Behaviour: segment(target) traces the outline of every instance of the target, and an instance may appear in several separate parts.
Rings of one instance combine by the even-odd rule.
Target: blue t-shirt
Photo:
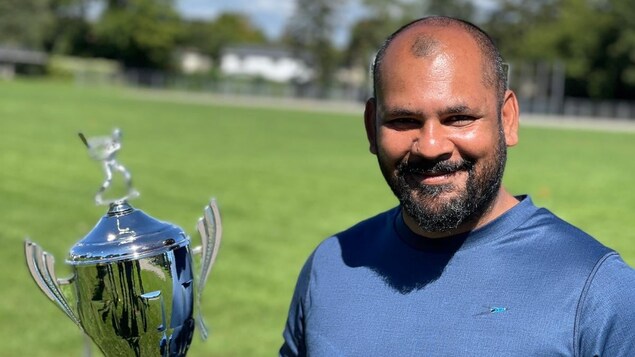
[[[520,203],[487,225],[468,233],[442,239],[428,239],[414,234],[403,221],[399,207],[380,214],[322,242],[303,267],[292,300],[280,356],[608,356],[635,356],[635,273],[617,254],[583,232],[558,218],[547,210],[535,207],[529,197],[523,197]]]

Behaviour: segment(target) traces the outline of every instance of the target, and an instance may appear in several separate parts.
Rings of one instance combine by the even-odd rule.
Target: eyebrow
[[[411,110],[403,108],[396,108],[394,109],[385,110],[384,112],[384,116],[397,117],[420,117],[424,116],[424,113],[420,111]]]
[[[424,117],[426,116],[423,111],[407,109],[398,107],[399,108],[388,109],[383,112],[384,116],[397,117]],[[474,108],[470,108],[468,105],[462,104],[456,104],[458,105],[453,105],[443,108],[435,113],[436,115],[443,116],[441,115],[455,114],[478,111]]]
[[[436,113],[438,114],[455,114],[467,112],[473,110],[468,106],[463,104],[459,104],[459,105],[450,106],[439,112]]]

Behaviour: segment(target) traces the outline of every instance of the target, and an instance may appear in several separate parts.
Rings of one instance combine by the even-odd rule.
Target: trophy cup
[[[54,257],[29,240],[25,241],[26,260],[30,273],[39,287],[99,348],[105,356],[185,356],[191,343],[196,325],[203,339],[207,338],[208,332],[201,315],[201,295],[219,249],[222,231],[219,211],[214,198],[204,209],[203,217],[198,220],[197,229],[201,237],[201,246],[192,248],[188,237],[181,228],[167,222],[160,221],[131,206],[128,200],[139,195],[133,188],[130,173],[114,157],[121,146],[121,132],[116,128],[110,137],[86,138],[80,133],[80,137],[87,147],[92,158],[102,163],[106,178],[95,197],[96,204],[109,206],[108,211],[88,234],[71,248],[66,263],[71,266],[73,274],[69,278],[57,279],[54,268]],[[127,191],[124,197],[109,200],[103,197],[113,178],[113,171],[124,175]],[[200,254],[200,272],[194,277],[193,257]]]

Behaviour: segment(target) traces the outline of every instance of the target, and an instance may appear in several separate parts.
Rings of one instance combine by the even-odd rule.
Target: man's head
[[[517,143],[518,106],[513,92],[506,90],[506,79],[500,54],[488,36],[475,26],[460,20],[444,17],[429,17],[410,23],[391,35],[378,53],[373,68],[375,96],[366,103],[365,123],[371,151],[377,155],[382,173],[404,208],[404,217],[416,223],[419,232],[431,236],[442,236],[472,229],[485,221],[489,212],[496,209],[506,157],[506,147]]]
[[[473,24],[459,19],[441,16],[430,16],[413,21],[403,26],[388,37],[380,48],[376,55],[372,65],[373,93],[373,97],[377,98],[380,94],[379,89],[381,86],[381,67],[388,47],[396,37],[406,30],[412,27],[426,25],[444,27],[457,26],[469,33],[477,44],[483,57],[483,79],[487,85],[495,88],[499,101],[503,100],[505,92],[507,88],[507,68],[498,49],[489,35],[481,29]],[[424,35],[416,39],[412,45],[412,52],[417,56],[424,57],[430,55],[440,43],[432,37]]]

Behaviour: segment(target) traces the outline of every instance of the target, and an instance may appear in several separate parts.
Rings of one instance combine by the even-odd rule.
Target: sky
[[[186,17],[211,19],[224,12],[238,12],[247,14],[256,26],[264,31],[267,36],[272,39],[278,38],[283,31],[287,20],[293,13],[295,0],[176,0],[177,6],[180,12]],[[364,16],[364,9],[360,4],[360,0],[348,0],[345,8],[341,13],[346,15],[340,17],[340,25],[336,30],[334,41],[338,45],[344,45],[348,38],[348,29],[360,18]],[[477,5],[485,7],[492,6],[494,0],[473,0]]]
[[[179,11],[185,16],[191,18],[214,18],[219,14],[225,12],[238,12],[247,14],[256,26],[264,31],[267,36],[272,39],[278,38],[283,31],[287,20],[294,12],[294,0],[176,0]],[[335,42],[342,45],[347,39],[348,28],[358,19],[364,15],[364,10],[359,4],[359,0],[353,1],[348,1],[346,8],[342,11],[347,16],[342,16],[342,20],[338,29],[336,29]]]

